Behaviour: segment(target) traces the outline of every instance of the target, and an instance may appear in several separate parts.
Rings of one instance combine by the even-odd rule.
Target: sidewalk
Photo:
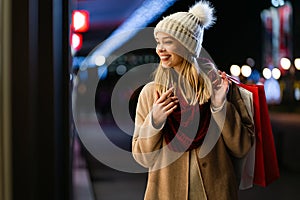
[[[143,173],[143,174],[119,172],[104,165],[87,152],[86,158],[88,162],[88,165],[91,178],[92,186],[95,196],[95,200],[142,200],[146,185],[147,174]],[[267,200],[265,199],[280,200],[287,199],[292,200],[296,200],[300,199],[300,192],[299,188],[300,178],[300,169],[295,170],[291,170],[290,165],[293,164],[291,160],[286,161],[286,157],[280,157],[281,161],[285,161],[280,167],[281,174],[280,178],[265,188],[259,186],[255,186],[251,189],[240,191],[239,194],[240,200]],[[286,119],[285,116],[276,116],[273,120],[275,120],[277,124],[277,129],[275,132],[275,140],[281,139],[276,137],[277,131],[285,131],[280,134],[293,135],[298,138],[298,133],[300,137],[299,129],[296,128],[300,123],[291,131],[290,126],[287,122],[287,126],[280,125],[275,119],[279,119],[281,118]],[[299,144],[300,140],[292,142],[293,146],[292,150],[287,144],[281,147],[283,141],[276,141],[279,150],[284,152],[282,156],[286,156],[286,152],[291,153],[291,156],[296,155],[300,152],[299,149],[295,153],[291,152],[295,146],[295,144]],[[128,146],[130,141],[126,138],[124,142],[124,137],[118,137],[119,134],[114,127],[106,127],[110,134],[114,135],[114,139],[119,143],[123,143],[124,146]],[[87,134],[90,134],[90,137],[98,137],[93,129],[93,125],[91,125],[89,132],[87,129]],[[285,134],[286,130],[290,133],[293,131],[296,133],[290,134]],[[296,145],[296,147],[300,149],[300,145]],[[278,125],[282,127],[281,130]],[[295,119],[298,123],[298,119]],[[287,121],[291,123],[291,120]]]

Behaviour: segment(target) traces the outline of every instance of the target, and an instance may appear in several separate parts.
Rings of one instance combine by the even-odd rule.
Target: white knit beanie
[[[204,29],[206,29],[210,27],[214,24],[215,20],[214,13],[214,9],[209,2],[205,1],[200,1],[190,8],[188,12],[178,12],[170,15],[162,19],[156,26],[154,30],[154,37],[159,32],[163,32],[169,34],[180,42],[193,56],[197,57],[199,56],[202,45]]]

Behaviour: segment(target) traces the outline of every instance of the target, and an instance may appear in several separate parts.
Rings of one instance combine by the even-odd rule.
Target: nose
[[[165,49],[163,45],[164,44],[157,44],[157,48],[156,46],[158,52],[162,52],[166,50]]]

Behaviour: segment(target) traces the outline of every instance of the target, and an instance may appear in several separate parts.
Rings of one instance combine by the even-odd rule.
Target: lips
[[[169,55],[160,55],[160,59],[163,61],[169,60],[168,59],[172,56]]]

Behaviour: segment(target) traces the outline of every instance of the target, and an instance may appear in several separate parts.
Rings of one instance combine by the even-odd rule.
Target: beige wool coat
[[[219,200],[233,200],[237,199],[238,184],[232,162],[231,157],[243,158],[251,148],[254,132],[254,127],[250,120],[247,119],[248,116],[243,110],[241,114],[236,110],[237,105],[243,103],[239,97],[231,99],[234,104],[227,101],[224,107],[226,107],[226,116],[224,125],[220,136],[210,152],[203,158],[199,158],[198,153],[200,148],[185,152],[180,153],[169,150],[167,146],[161,131],[163,127],[159,128],[153,127],[151,121],[151,112],[156,92],[155,83],[152,82],[145,85],[140,94],[137,106],[135,122],[136,123],[132,142],[132,151],[134,159],[141,165],[149,169],[147,185],[144,200],[196,200],[200,199]],[[222,112],[211,113],[217,125]]]

